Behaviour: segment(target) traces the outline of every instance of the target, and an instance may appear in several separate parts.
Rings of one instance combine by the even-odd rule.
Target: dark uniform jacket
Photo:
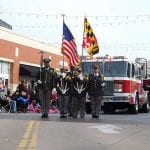
[[[102,84],[103,82],[101,74],[100,74],[97,76],[93,74],[90,74],[88,80],[88,88],[87,86],[88,90],[87,88],[89,96],[102,96],[103,94],[103,89]]]
[[[71,93],[71,78],[67,77],[67,75],[64,79],[62,76],[58,76],[55,80],[56,90],[58,95],[68,95],[68,97]],[[63,94],[62,89],[66,89],[66,92],[64,93]]]
[[[79,77],[75,76],[73,76],[72,81],[72,96],[74,96],[85,97],[87,92],[87,81],[88,81],[86,77],[84,76],[82,81]],[[77,88],[81,88],[82,85],[82,89],[85,89],[80,93],[77,92]]]
[[[42,83],[40,84],[38,84],[39,89],[42,90],[52,90],[54,86],[55,74],[54,69],[50,67],[46,68],[44,66],[41,70],[41,71],[38,72],[37,79],[42,81]]]

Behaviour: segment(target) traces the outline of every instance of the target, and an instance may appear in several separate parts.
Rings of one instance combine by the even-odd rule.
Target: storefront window
[[[6,62],[2,62],[1,65],[1,73],[6,74],[10,73],[9,72],[9,64]]]
[[[8,79],[10,72],[10,63],[6,62],[4,62],[0,61],[0,78],[3,78]]]

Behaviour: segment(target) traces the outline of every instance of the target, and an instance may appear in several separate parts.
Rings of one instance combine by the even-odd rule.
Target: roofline
[[[3,61],[13,63],[14,61],[15,60],[11,59],[0,57],[0,61]]]
[[[36,40],[31,38],[17,33],[9,29],[3,28],[5,27],[0,27],[0,39],[1,39],[15,43],[30,47],[43,51],[55,54],[60,55],[62,56],[60,48],[52,46],[50,44]]]

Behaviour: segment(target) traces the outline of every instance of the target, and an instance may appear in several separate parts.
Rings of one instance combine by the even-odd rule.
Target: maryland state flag
[[[84,21],[84,31],[83,40],[82,47],[87,49],[88,54],[91,56],[99,52],[99,48],[97,40],[94,33],[93,34],[93,30],[92,28],[87,20],[87,18],[85,18]]]

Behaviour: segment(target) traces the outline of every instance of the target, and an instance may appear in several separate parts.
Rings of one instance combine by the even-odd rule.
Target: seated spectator
[[[17,100],[19,107],[19,111],[24,112],[24,113],[27,112],[28,102],[29,100],[28,99],[21,96],[20,97],[19,96]]]
[[[11,101],[10,105],[11,103],[11,108],[12,112],[15,112],[13,113],[17,112],[18,107],[19,103],[18,105],[17,100],[20,96],[19,94],[19,90],[17,90],[11,95],[10,99],[11,97]]]
[[[36,100],[36,103],[38,103],[38,90],[35,82],[34,84],[31,88],[29,92],[30,98],[29,99],[29,103],[30,105],[32,101],[35,100]]]
[[[57,95],[56,91],[53,91],[52,94],[51,101],[50,110],[49,108],[49,113],[50,113],[54,114],[59,113],[58,102]]]
[[[5,96],[1,95],[0,98],[0,104],[2,107],[6,106],[9,102],[8,98],[6,97],[8,96]]]
[[[57,92],[54,90],[53,92],[52,90],[51,103],[51,107],[54,106],[58,108],[59,107],[58,102]]]
[[[20,95],[20,93],[18,89],[12,94],[11,98],[12,102],[12,108],[13,112],[16,112],[16,110],[19,112],[26,112],[27,111],[28,103],[28,98],[27,100],[26,96]],[[15,107],[15,103],[16,101],[16,105]]]
[[[18,85],[17,90],[19,91],[19,95],[26,99],[27,97],[29,100],[29,93],[28,86],[26,80],[21,80],[21,83]]]
[[[34,99],[31,103],[31,104],[28,105],[27,111],[31,113],[40,113],[40,106],[36,104],[36,101]]]
[[[54,105],[50,107],[52,108],[49,109],[49,113],[54,114],[59,113],[59,109]]]
[[[30,99],[29,94],[28,85],[26,80],[21,80],[21,83],[18,85],[17,90],[18,92],[19,90],[19,97],[17,99],[17,108],[19,112],[26,112],[27,110],[27,109],[29,102],[29,97]]]

